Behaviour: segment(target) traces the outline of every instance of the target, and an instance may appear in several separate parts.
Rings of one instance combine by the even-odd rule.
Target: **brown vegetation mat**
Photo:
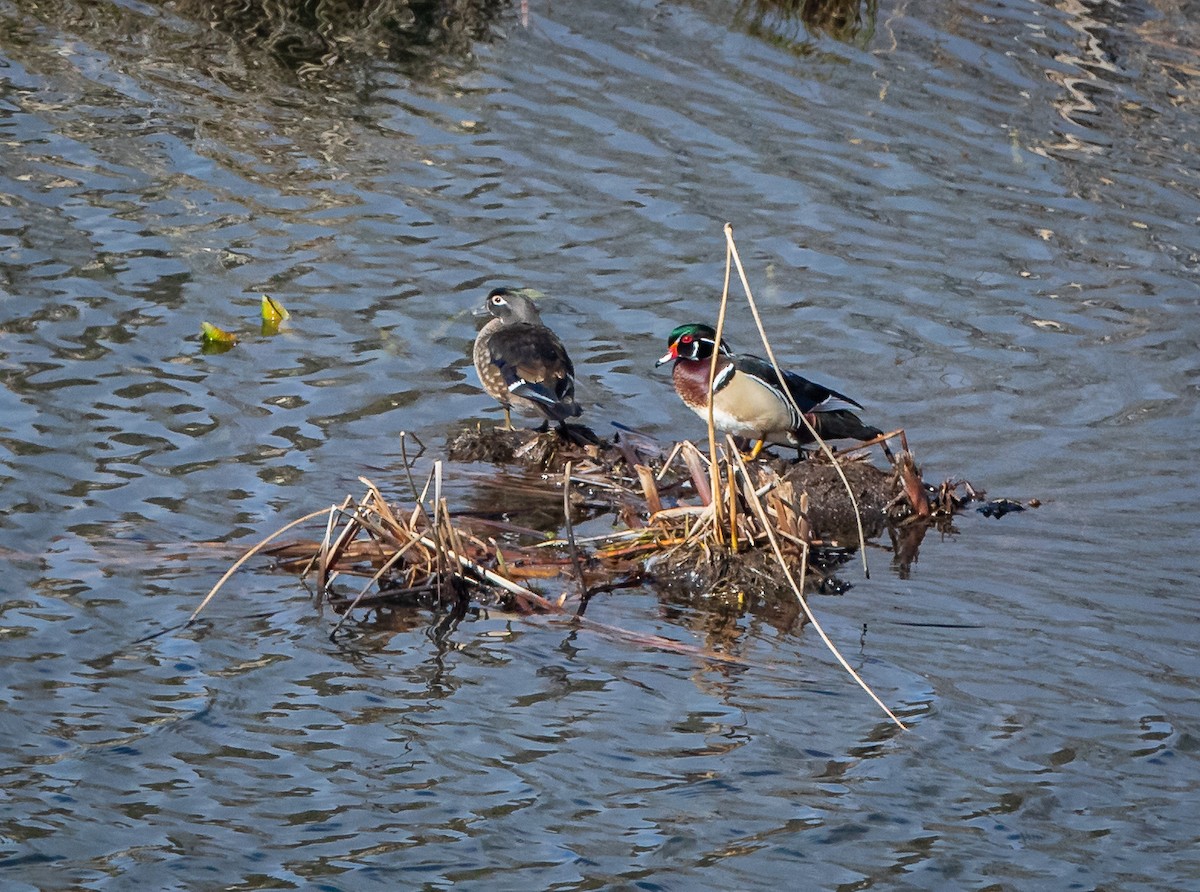
[[[808,590],[841,592],[848,586],[832,573],[857,551],[856,504],[867,536],[917,523],[922,528],[946,521],[975,493],[964,485],[924,485],[907,451],[889,468],[877,468],[861,450],[839,460],[840,469],[819,455],[797,463],[769,457],[747,464],[729,440],[718,459],[719,499],[712,498],[712,470],[708,457],[687,440],[666,452],[651,440],[628,433],[612,442],[567,443],[557,432],[472,430],[451,443],[451,455],[491,456],[536,466],[542,473],[523,482],[562,496],[560,535],[550,540],[521,525],[519,517],[497,522],[492,512],[452,511],[441,492],[454,467],[437,460],[422,489],[401,509],[365,480],[366,495],[328,509],[324,539],[294,541],[264,549],[283,569],[313,579],[318,592],[341,611],[384,604],[444,605],[457,609],[472,604],[527,611],[569,607],[581,614],[594,593],[645,582],[677,597],[686,590],[703,597],[792,597],[769,541],[774,537],[784,558],[798,570],[803,562]],[[577,540],[573,529],[583,507],[611,514],[615,528],[608,533]],[[551,590],[552,598],[538,594],[534,586]]]
[[[561,533],[550,540],[512,520],[501,522],[484,512],[452,511],[443,493],[450,466],[438,459],[420,488],[410,475],[411,497],[402,508],[364,478],[365,494],[295,520],[247,552],[222,578],[188,620],[192,622],[232,573],[254,554],[270,554],[281,569],[314,581],[317,593],[343,615],[338,628],[357,610],[401,605],[434,607],[451,626],[469,610],[490,609],[569,616],[602,632],[719,661],[730,657],[659,637],[635,635],[584,618],[589,600],[600,592],[648,583],[670,600],[699,597],[716,606],[766,610],[788,621],[815,622],[801,591],[841,592],[847,586],[833,574],[864,544],[856,537],[856,504],[871,535],[886,528],[897,548],[914,551],[925,528],[944,524],[976,494],[965,484],[925,485],[906,450],[887,469],[873,466],[861,450],[832,462],[820,456],[793,463],[768,456],[748,464],[730,437],[718,451],[716,468],[694,444],[685,440],[666,452],[653,441],[628,433],[614,442],[566,442],[558,433],[495,432],[501,453],[539,466],[542,487],[562,496]],[[582,502],[611,516],[614,530],[578,539],[574,531]],[[323,516],[324,537],[271,545],[287,531]]]

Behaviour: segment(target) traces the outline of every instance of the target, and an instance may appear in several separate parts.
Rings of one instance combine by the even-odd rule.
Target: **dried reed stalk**
[[[890,719],[902,729],[907,728],[873,691],[846,660],[820,624],[803,594],[803,584],[806,573],[809,548],[808,543],[801,541],[800,583],[797,582],[783,553],[773,527],[762,504],[749,480],[749,475],[744,461],[731,438],[727,438],[731,457],[737,463],[738,471],[746,484],[743,491],[759,519],[763,530],[771,546],[774,556],[802,609],[823,642],[839,663],[855,681],[887,715]]]
[[[190,626],[229,578],[244,564],[252,557],[258,553],[268,544],[284,533],[306,522],[335,509],[324,508],[310,513],[287,524],[269,535],[246,552],[226,571],[184,623],[183,628]]]
[[[867,579],[870,575],[867,559],[865,537],[860,510],[852,489],[833,451],[801,411],[790,391],[785,387],[783,391],[794,409],[824,453],[833,464],[846,489],[854,509],[864,574]],[[747,301],[759,332],[769,360],[779,380],[784,381],[783,373],[777,361],[764,327],[743,266],[733,238],[732,224],[726,223],[724,227],[727,244],[727,258],[731,257],[736,266]],[[728,287],[728,261],[727,259],[726,290]]]

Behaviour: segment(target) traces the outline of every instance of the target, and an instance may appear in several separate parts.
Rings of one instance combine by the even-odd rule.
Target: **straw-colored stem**
[[[414,545],[418,544],[419,539],[413,538],[409,543],[395,552],[379,569],[370,579],[353,601],[345,610],[330,634],[332,638],[337,633],[353,611],[367,594],[371,587],[377,583],[387,571],[391,569]]]
[[[684,441],[680,441],[675,444],[671,452],[666,459],[656,477],[658,481],[662,480],[668,471],[672,463],[679,454]]]
[[[357,536],[361,525],[358,520],[358,516],[369,501],[368,497],[364,497],[353,514],[349,515],[349,519],[338,536],[330,547],[322,550],[321,585],[318,589],[319,594],[327,588],[330,567],[336,566],[346,548]],[[349,496],[340,511],[345,516],[346,507],[350,500]],[[376,543],[382,557],[384,549]]]
[[[329,519],[327,526],[326,538],[322,541],[322,547],[313,553],[313,555],[300,574],[301,579],[306,578],[321,559],[332,525],[334,515],[339,512],[345,512],[352,502],[352,497],[348,495],[340,506],[331,506],[329,510]]]
[[[867,560],[865,537],[860,510],[852,488],[840,464],[832,450],[801,411],[789,389],[784,385],[782,391],[822,450],[830,460],[844,485],[854,509],[862,562],[865,577],[869,578],[869,568]],[[738,272],[746,298],[771,364],[780,382],[784,382],[784,375],[776,359],[757,308],[745,271],[734,243],[732,225],[726,222],[724,229],[727,241],[727,256],[731,255]]]
[[[325,533],[322,539],[321,546],[318,551],[319,559],[317,593],[319,597],[325,593],[329,568],[329,550],[337,511],[331,508],[326,523]]]
[[[727,246],[726,268],[722,295],[714,338],[715,342],[711,356],[707,386],[707,412],[706,416],[710,463],[710,487],[713,494],[714,516],[714,537],[718,543],[722,542],[722,489],[720,477],[720,467],[718,459],[714,413],[714,395],[713,391],[717,367],[720,357],[720,348],[728,301],[729,285],[731,276],[730,253]],[[734,535],[731,524],[731,535]]]
[[[438,460],[434,462],[433,476],[434,484],[432,529],[434,541],[434,550],[436,565],[436,573],[435,578],[438,602],[441,603],[442,599],[443,556],[446,549],[441,534],[441,522],[439,508],[442,498],[442,462]]]
[[[441,508],[445,522],[445,526],[451,546],[455,554],[463,554],[465,551],[459,532],[453,524],[449,511],[447,502],[444,499],[441,504]],[[461,566],[456,566],[455,571],[455,575],[461,580],[466,579],[463,575]]]
[[[809,606],[802,592],[802,582],[797,584],[783,553],[766,512],[758,498],[752,500],[751,506],[757,514],[772,548],[776,560],[789,583],[804,613],[826,646],[840,664],[856,682],[887,715],[896,724],[903,729],[907,729],[903,723],[880,699],[846,660],[824,630]],[[734,447],[733,458],[738,464],[740,473],[748,480],[748,470],[739,452]],[[802,557],[801,569],[802,577],[807,568],[807,560],[808,548],[806,543],[801,551]],[[734,445],[730,439],[730,447]]]
[[[225,583],[240,567],[272,541],[284,533],[303,523],[325,514],[330,509],[322,508],[287,524],[265,538],[246,552],[230,567],[209,592],[184,624],[185,628],[193,622]]]
[[[446,555],[449,559],[457,561],[461,566],[471,571],[487,581],[512,593],[535,599],[540,603],[550,603],[532,591],[490,571],[465,556],[453,551],[447,551]],[[437,549],[437,543],[422,535],[418,540],[429,549]]]

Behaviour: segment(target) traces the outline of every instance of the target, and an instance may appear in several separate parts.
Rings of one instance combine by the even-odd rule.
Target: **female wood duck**
[[[543,416],[546,420],[561,423],[582,413],[582,408],[574,399],[574,367],[562,342],[541,320],[537,309],[530,298],[518,290],[497,287],[488,294],[483,308],[492,317],[480,331],[474,343],[473,361],[484,390],[501,404],[504,411],[506,431],[512,429],[510,410],[514,407]]]
[[[719,346],[713,389],[713,420],[717,429],[757,441],[750,455],[756,457],[766,442],[798,448],[815,441],[785,393],[785,387],[811,425],[826,440],[848,438],[866,441],[881,435],[881,430],[864,424],[850,409],[863,409],[857,402],[835,391],[785,370],[782,384],[770,362],[752,355],[734,355],[723,340]],[[716,331],[708,325],[691,323],[676,327],[668,337],[669,350],[655,365],[674,361],[673,378],[675,389],[685,404],[707,421],[710,363],[716,342]]]

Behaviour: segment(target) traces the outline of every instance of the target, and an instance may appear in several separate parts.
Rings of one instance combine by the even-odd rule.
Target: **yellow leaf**
[[[261,310],[264,323],[274,323],[277,327],[280,322],[289,318],[290,314],[278,301],[263,293],[261,301]]]
[[[202,353],[220,353],[230,349],[237,343],[237,337],[208,322],[201,322],[201,331]]]
[[[237,337],[208,322],[202,322],[201,327],[202,340],[230,343],[236,343]]]

